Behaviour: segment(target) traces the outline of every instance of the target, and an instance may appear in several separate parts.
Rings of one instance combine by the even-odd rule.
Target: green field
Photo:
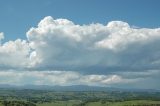
[[[100,102],[91,102],[84,104],[77,103],[77,101],[59,101],[52,103],[37,104],[37,106],[153,106],[151,105],[156,106],[160,106],[160,101],[143,100],[134,100],[130,101],[116,102],[107,102],[103,103],[99,101]]]
[[[134,100],[119,102],[111,102],[105,101],[89,102],[83,102],[79,100],[71,100],[67,101],[58,101],[47,103],[38,103],[34,105],[37,106],[160,106],[160,101],[146,100]],[[32,106],[30,105],[5,105],[8,106]],[[1,106],[6,106],[1,103],[0,104],[0,105]]]
[[[68,101],[57,101],[50,103],[45,103],[37,104],[37,106],[72,106],[76,104],[80,104],[82,102],[78,100],[70,100]]]
[[[119,91],[73,91],[62,91],[44,90],[40,90],[22,89],[0,89],[0,106],[160,106],[160,92],[147,92],[149,91],[141,92]]]
[[[131,100],[133,101],[129,101],[117,102],[108,102],[104,103],[100,102],[92,102],[87,104],[86,106],[129,106],[138,105],[136,106],[141,105],[139,106],[148,105],[154,105],[152,104],[157,105],[159,105],[160,106],[160,101],[153,101],[149,100],[151,101],[145,100]]]

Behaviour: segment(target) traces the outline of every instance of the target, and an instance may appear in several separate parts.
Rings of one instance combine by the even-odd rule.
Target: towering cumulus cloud
[[[100,24],[99,23],[87,25],[78,25],[66,19],[53,19],[50,15],[39,22],[38,26],[31,28],[26,34],[28,39],[24,40],[17,39],[16,41],[10,41],[6,42],[0,46],[0,66],[1,68],[0,77],[5,78],[7,74],[5,73],[11,74],[11,81],[16,82],[14,75],[15,73],[21,76],[18,78],[24,79],[32,76],[30,83],[35,84],[44,84],[44,83],[52,85],[70,85],[77,84],[105,86],[113,85],[116,86],[116,85],[124,87],[128,86],[133,87],[139,86],[140,87],[160,88],[160,87],[157,83],[158,79],[159,81],[160,73],[160,28],[151,29],[147,28],[135,28],[129,25],[128,23],[120,21],[114,21],[110,22],[106,25]],[[155,84],[148,86],[143,83],[148,82],[154,82]],[[4,39],[3,33],[0,33],[0,40]],[[21,80],[20,84],[21,83],[28,83]],[[20,71],[13,71],[18,70]]]

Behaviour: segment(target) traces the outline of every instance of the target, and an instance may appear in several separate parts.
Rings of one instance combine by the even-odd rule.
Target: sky
[[[160,16],[159,12],[160,8],[160,0],[81,0],[17,0],[12,1],[8,0],[0,0],[0,84],[23,85],[60,85],[64,86],[77,85],[102,86],[108,87],[135,88],[160,89],[160,85],[158,83],[160,80],[160,23]]]

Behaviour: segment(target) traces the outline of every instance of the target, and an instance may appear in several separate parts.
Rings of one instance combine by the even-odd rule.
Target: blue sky
[[[159,22],[160,16],[159,12],[160,8],[159,6],[160,2],[159,0],[105,0],[100,0],[102,1],[94,0],[26,0],[28,1],[20,0],[16,0],[12,1],[8,0],[1,0],[0,3],[1,4],[0,9],[0,24],[1,22],[0,27],[1,31],[5,32],[5,41],[20,38],[25,38],[25,32],[31,27],[36,25],[39,21],[40,20],[46,16],[51,16],[55,18],[65,18],[71,20],[76,23],[79,24],[97,23],[97,22],[105,24],[109,22],[109,21],[118,20],[124,21],[129,23],[130,25],[134,25],[140,27],[145,27],[154,28],[159,26],[160,24]]]
[[[81,0],[25,0],[27,1],[17,0],[12,1],[6,0],[1,0],[0,3],[0,84],[12,84],[23,85],[28,84],[43,85],[84,85],[129,88],[137,88],[160,89],[159,81],[160,81],[160,38],[160,16],[159,12],[160,8],[160,0]]]

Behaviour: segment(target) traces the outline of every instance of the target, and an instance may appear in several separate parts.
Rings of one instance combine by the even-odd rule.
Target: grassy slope
[[[50,103],[37,104],[37,106],[72,106],[74,104],[79,104],[81,102],[78,100],[72,100],[68,101],[57,101]]]
[[[86,106],[121,106],[130,105],[128,106],[135,104],[133,105],[144,104],[160,104],[160,101],[155,101],[141,100],[135,100],[131,101],[117,102],[112,103],[110,102],[106,102],[105,104],[101,104],[101,102],[92,102],[87,104]]]
[[[86,104],[86,106],[120,106],[131,105],[135,104],[133,105],[142,104],[160,104],[160,101],[155,101],[141,100],[135,100],[133,101],[118,102],[110,103],[112,102],[106,102],[105,104],[101,104],[101,102],[91,102]],[[57,102],[49,103],[37,104],[37,106],[72,106],[74,104],[80,103],[80,101],[55,101]],[[0,106],[4,106],[1,104],[0,102]]]
[[[127,105],[131,105],[135,104],[133,105],[144,104],[160,104],[160,101],[155,101],[141,100],[135,100],[133,101],[118,102],[110,103],[112,102],[106,102],[105,104],[101,104],[101,102],[91,102],[86,104],[86,106],[122,106]],[[73,101],[68,101],[70,102],[66,101],[58,101],[54,103],[47,103],[41,104],[37,104],[37,106],[73,106],[71,105],[76,104],[79,102]]]

